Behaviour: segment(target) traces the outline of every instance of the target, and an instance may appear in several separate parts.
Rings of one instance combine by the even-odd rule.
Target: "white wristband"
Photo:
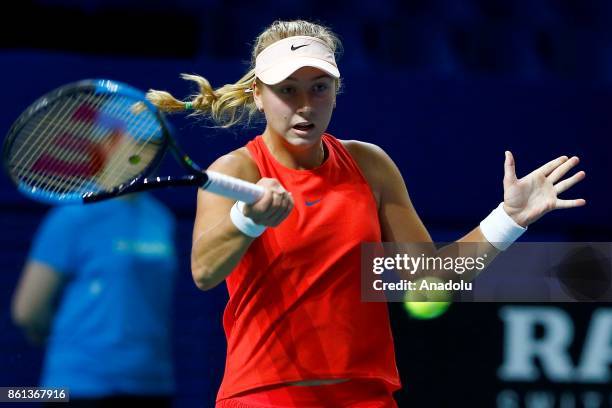
[[[503,201],[499,206],[490,213],[480,224],[480,229],[485,237],[493,246],[502,251],[504,251],[526,231],[528,227],[522,227],[515,222],[505,211],[503,208]]]
[[[251,218],[244,216],[243,210],[245,203],[241,201],[237,201],[232,207],[230,213],[230,217],[232,221],[236,228],[246,235],[250,237],[255,238],[259,236],[264,232],[267,227],[262,225],[256,224]]]

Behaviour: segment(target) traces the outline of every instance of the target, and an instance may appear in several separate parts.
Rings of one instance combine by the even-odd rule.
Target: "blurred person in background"
[[[174,386],[170,325],[173,285],[177,267],[174,239],[175,221],[170,211],[149,194],[133,194],[126,197],[84,206],[57,207],[50,211],[39,228],[13,298],[12,311],[13,320],[33,343],[46,346],[41,382],[42,387],[68,387],[71,406],[95,407],[114,406],[123,402],[151,407],[170,407]]]

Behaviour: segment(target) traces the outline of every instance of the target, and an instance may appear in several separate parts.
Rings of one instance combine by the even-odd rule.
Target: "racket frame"
[[[204,186],[208,181],[208,175],[180,149],[172,136],[170,127],[163,115],[151,102],[147,100],[144,93],[126,84],[117,81],[105,79],[88,79],[64,85],[49,92],[39,98],[28,107],[17,119],[11,127],[3,145],[4,166],[11,179],[21,193],[34,200],[52,205],[77,203],[91,203],[127,194],[171,186]],[[105,191],[83,193],[69,193],[63,194],[51,193],[24,183],[12,174],[9,168],[7,159],[18,134],[34,115],[40,114],[44,110],[52,107],[57,100],[84,91],[89,91],[97,94],[122,96],[132,99],[134,103],[141,102],[154,114],[160,125],[162,132],[161,143],[156,154],[149,164],[133,179],[116,187],[111,190]],[[156,171],[159,167],[169,149],[183,168],[191,174],[180,176],[152,177],[149,175]]]

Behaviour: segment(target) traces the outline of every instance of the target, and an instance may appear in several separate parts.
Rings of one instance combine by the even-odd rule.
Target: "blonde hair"
[[[146,98],[163,112],[173,112],[184,111],[189,108],[193,109],[192,115],[203,115],[209,117],[221,127],[226,128],[237,124],[248,118],[249,123],[258,111],[254,101],[251,87],[256,80],[254,71],[256,58],[265,48],[274,43],[285,38],[295,36],[309,36],[317,38],[325,42],[339,59],[343,47],[337,36],[328,28],[322,25],[302,20],[292,21],[275,21],[258,36],[253,47],[249,71],[233,84],[227,84],[215,90],[206,78],[198,75],[188,74],[180,74],[183,79],[195,82],[199,88],[199,93],[190,96],[188,100],[179,100],[166,91],[149,90]],[[341,87],[339,78],[336,82],[336,91]]]

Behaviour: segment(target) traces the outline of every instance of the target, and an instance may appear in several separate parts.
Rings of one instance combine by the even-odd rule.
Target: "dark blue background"
[[[344,84],[329,131],[338,138],[364,140],[382,146],[400,167],[416,209],[436,241],[456,240],[476,226],[502,199],[504,149],[513,151],[519,178],[559,155],[578,155],[588,177],[561,198],[586,198],[587,207],[550,213],[533,225],[522,239],[536,241],[610,241],[612,218],[609,204],[612,88],[612,5],[603,0],[581,1],[509,1],[463,0],[352,2],[301,1],[297,2],[195,1],[94,1],[43,0],[23,2],[13,10],[3,10],[3,18],[25,22],[18,28],[0,28],[1,103],[0,131],[5,133],[22,110],[41,94],[63,84],[85,78],[110,78],[144,89],[165,89],[182,98],[195,90],[177,77],[182,72],[202,74],[216,87],[236,81],[245,71],[253,38],[276,18],[312,17],[333,27],[344,42],[345,52],[339,62]],[[196,191],[177,189],[155,193],[173,210],[180,222],[178,242],[182,265],[176,292],[174,333],[178,384],[177,406],[211,406],[222,375],[225,343],[221,328],[221,313],[227,296],[223,285],[207,293],[199,292],[191,281],[188,262]],[[18,195],[5,173],[0,178],[0,215],[4,232],[1,239],[2,303],[0,357],[0,385],[35,385],[42,352],[27,345],[9,320],[9,301],[36,227],[47,208]],[[204,167],[220,155],[240,146],[258,133],[258,129],[214,130],[197,121],[179,116],[172,117],[181,145]],[[416,358],[400,352],[398,362],[408,388],[397,399],[419,403],[431,397],[411,370]],[[391,306],[399,348],[417,330],[436,336],[443,332],[407,319],[398,305]],[[477,315],[494,327],[498,324],[488,305],[453,305],[441,330],[447,330],[467,315]],[[180,171],[168,165],[161,172]]]

